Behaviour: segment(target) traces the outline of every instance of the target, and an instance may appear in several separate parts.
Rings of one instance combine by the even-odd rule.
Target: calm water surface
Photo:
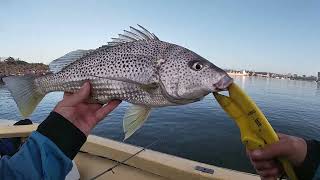
[[[141,129],[125,142],[141,146],[145,146],[160,138],[164,139],[151,147],[151,149],[210,164],[243,171],[254,172],[245,155],[245,150],[240,141],[240,136],[239,131],[235,124],[218,105],[212,95],[208,95],[204,100],[191,104],[181,106],[160,108],[153,111],[149,119]],[[320,85],[314,82],[284,80],[253,77],[235,77],[235,81],[256,101],[258,105],[266,115],[272,125],[277,131],[307,138],[312,138],[320,140],[320,120],[319,116],[320,102]],[[104,120],[94,129],[93,134],[100,136],[122,141],[124,136],[122,132],[122,118],[129,104],[123,103],[115,111]],[[16,106],[8,91],[4,87],[0,87],[0,119],[12,119],[16,120],[21,119]],[[62,93],[51,93],[45,97],[31,117],[34,122],[41,122],[49,113],[58,101],[62,99]]]

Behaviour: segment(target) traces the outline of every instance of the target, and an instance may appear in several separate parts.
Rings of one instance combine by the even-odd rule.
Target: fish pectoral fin
[[[124,116],[123,123],[123,128],[125,135],[125,136],[124,140],[128,138],[136,131],[142,126],[147,119],[150,114],[151,110],[151,108],[146,106],[137,105],[133,105],[129,107]]]

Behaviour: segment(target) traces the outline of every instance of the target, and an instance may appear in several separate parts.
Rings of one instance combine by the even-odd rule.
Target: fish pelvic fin
[[[137,105],[133,105],[129,107],[129,108],[126,112],[123,121],[123,128],[125,135],[124,141],[125,140],[128,138],[142,126],[145,122],[150,114],[151,110],[151,108],[146,106]]]
[[[35,109],[36,107],[46,94],[40,94],[40,93],[36,91],[36,87],[34,82],[35,78],[34,76],[28,75],[26,76],[11,76],[3,78],[5,85],[9,90],[18,107],[21,114],[24,118],[28,117]]]

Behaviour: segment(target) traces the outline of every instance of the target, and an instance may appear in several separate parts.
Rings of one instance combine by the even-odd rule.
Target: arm
[[[72,160],[80,149],[83,144],[86,140],[86,136],[90,133],[91,129],[100,121],[120,103],[120,101],[111,101],[105,106],[98,104],[91,104],[87,103],[90,93],[90,84],[86,82],[79,92],[72,94],[65,94],[64,98],[55,108],[53,112],[51,112],[47,119],[40,124],[36,132],[32,133],[25,143],[17,153],[11,157],[7,156],[2,157],[0,163],[0,179],[64,179],[72,167]]]
[[[282,169],[280,165],[276,160],[277,157],[284,157],[288,159],[295,167],[295,171],[299,179],[312,179],[314,176],[319,165],[320,159],[320,143],[314,140],[310,141],[306,141],[301,138],[282,134],[278,134],[280,139],[280,141],[274,144],[268,146],[261,150],[248,151],[248,155],[255,169],[262,179],[275,179],[283,173]]]
[[[2,157],[0,163],[0,177],[4,179],[64,179],[64,178],[72,168],[72,164],[71,159],[73,159],[75,155],[87,138],[83,133],[67,120],[57,113],[52,112],[43,123],[40,124],[36,132],[33,132],[17,153],[11,157],[7,156]],[[67,136],[65,136],[63,141],[59,138],[53,136],[53,129],[58,126],[60,132]]]

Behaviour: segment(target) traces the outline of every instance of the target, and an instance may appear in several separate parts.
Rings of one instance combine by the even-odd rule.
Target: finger
[[[288,135],[280,133],[277,133],[277,134],[280,140],[281,139],[288,137]]]
[[[251,160],[251,154],[253,151],[248,149],[247,147],[246,150],[246,154]]]
[[[103,106],[100,104],[90,104],[86,105],[88,106],[91,111],[91,112],[95,112],[101,108]]]
[[[85,82],[82,86],[78,92],[74,93],[67,97],[66,98],[64,104],[64,105],[71,106],[72,106],[85,101],[85,100],[89,98],[90,92],[90,84],[89,82]]]
[[[289,146],[285,143],[281,142],[276,142],[278,143],[268,145],[263,149],[255,150],[251,152],[250,151],[250,156],[253,161],[269,160],[274,159],[280,156],[284,156],[289,152],[290,152]]]
[[[64,92],[63,98],[67,97],[72,95],[72,93]]]
[[[273,160],[269,161],[257,161],[253,162],[253,165],[256,170],[261,170],[259,171],[267,169],[278,168],[278,164]]]
[[[261,171],[257,171],[257,173],[261,176],[265,178],[272,178],[277,179],[275,178],[279,177],[280,173],[280,170],[277,168],[271,168],[273,169],[268,169]]]
[[[98,110],[97,110],[96,114],[96,118],[99,120],[101,120],[114,109],[122,102],[119,100],[112,100],[108,102],[108,104],[102,107]]]
[[[277,177],[261,177],[261,180],[277,180]]]

